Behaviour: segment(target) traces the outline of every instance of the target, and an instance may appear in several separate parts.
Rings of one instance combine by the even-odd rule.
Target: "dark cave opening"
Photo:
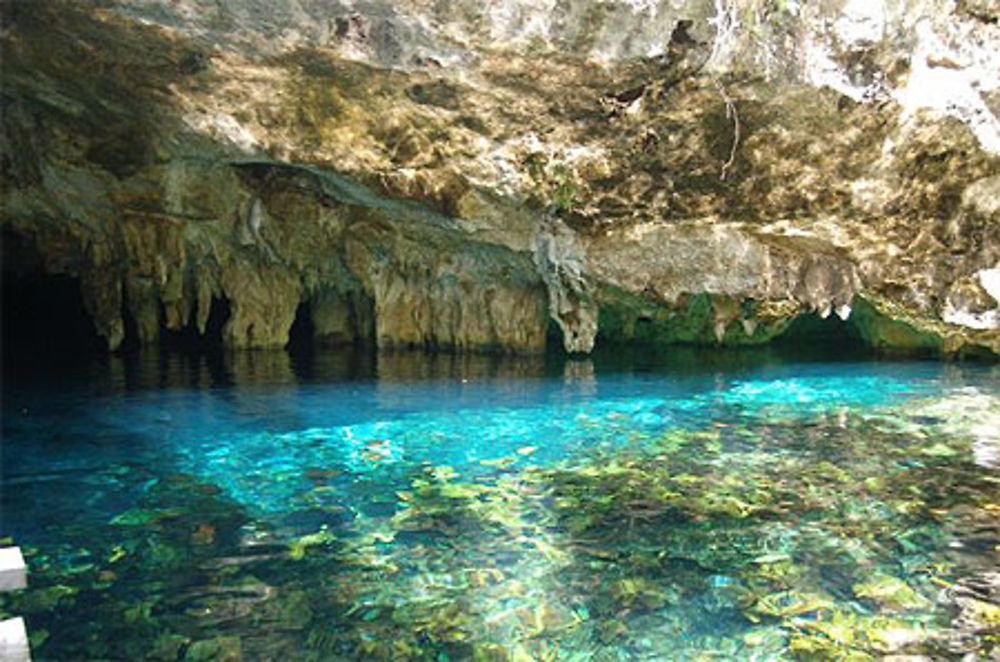
[[[298,354],[311,353],[315,348],[315,325],[313,321],[311,304],[307,301],[303,301],[298,305],[293,323],[289,331],[289,338],[286,348],[291,354]]]
[[[34,238],[5,228],[0,239],[2,254],[2,292],[0,298],[2,304],[0,356],[5,370],[40,367],[101,355],[106,352],[106,342],[97,332],[85,304],[80,278],[71,275],[46,273],[44,260],[38,250]]]
[[[665,354],[677,351],[682,347],[701,347],[718,351],[757,352],[797,359],[871,358],[876,352],[860,329],[854,316],[845,321],[833,314],[823,319],[816,313],[799,316],[781,333],[768,339],[748,339],[741,334],[732,334],[734,322],[730,322],[724,342],[719,343],[713,334],[711,309],[707,305],[690,310],[688,317],[662,319],[643,314],[630,315],[631,311],[603,310],[595,348],[604,351],[634,350]],[[549,348],[561,343],[561,333],[550,323],[549,334]]]
[[[843,320],[832,313],[824,319],[817,312],[798,316],[783,334],[774,340],[774,344],[777,349],[799,353],[819,354],[847,358],[869,356],[873,355],[873,349],[865,340],[859,330],[854,317]]]
[[[166,316],[161,303],[160,318],[161,322],[159,339],[160,349],[187,353],[210,352],[217,352],[223,349],[223,329],[232,314],[229,300],[224,297],[213,297],[210,304],[209,313],[206,323],[204,333],[199,333],[195,319],[196,315],[192,312],[191,321],[183,328],[179,330],[171,330],[162,324]],[[126,343],[128,343],[128,324],[126,324]],[[127,347],[131,350],[135,347]]]
[[[94,355],[105,351],[106,343],[96,332],[91,318],[84,307],[79,278],[63,275],[50,275],[33,272],[14,271],[5,269],[2,278],[2,354],[5,362],[23,359],[37,360],[42,358],[63,359],[71,355]]]

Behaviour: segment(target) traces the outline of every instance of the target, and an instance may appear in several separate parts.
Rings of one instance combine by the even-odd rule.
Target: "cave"
[[[865,339],[854,316],[844,320],[832,314],[824,318],[814,312],[798,316],[783,334],[774,340],[775,347],[781,351],[800,355],[811,354],[823,356],[856,357],[872,356],[874,349]]]
[[[214,296],[211,301],[204,333],[199,333],[193,314],[190,323],[180,330],[167,329],[163,322],[166,316],[161,303],[159,340],[161,349],[185,352],[219,352],[223,347],[223,328],[231,316],[231,308],[229,300],[223,296]],[[130,351],[140,348],[134,332],[134,323],[131,323],[127,308],[123,307],[125,312],[126,334],[123,350]]]
[[[604,660],[787,659],[1000,660],[1000,501],[1000,106],[1000,36],[992,0],[730,0],[417,1],[380,0],[0,0],[0,232],[2,243],[2,396],[0,403],[0,636],[20,624],[18,660]],[[19,555],[26,586],[7,593],[10,557]]]
[[[33,362],[47,357],[63,359],[75,355],[92,355],[105,351],[105,342],[95,331],[92,320],[84,307],[79,279],[68,275],[49,275],[36,272],[20,273],[4,269],[3,274],[2,297],[3,353],[6,362],[30,358]]]
[[[71,360],[77,357],[89,357],[104,352],[106,344],[97,332],[84,304],[80,278],[66,274],[48,274],[43,269],[43,262],[32,240],[14,232],[4,231],[2,238],[2,356],[5,367],[14,368],[41,363]]]
[[[291,354],[309,354],[315,347],[315,325],[313,321],[311,306],[308,301],[303,301],[298,305],[293,323],[289,331],[289,338],[286,348]]]

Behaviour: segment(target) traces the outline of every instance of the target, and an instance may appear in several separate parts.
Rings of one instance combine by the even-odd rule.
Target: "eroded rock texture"
[[[1000,348],[1000,7],[996,1],[595,0],[418,2],[310,0],[43,0],[2,6],[2,216],[7,266],[21,264],[10,248],[28,246],[39,256],[34,269],[77,277],[95,326],[113,349],[130,334],[148,344],[175,330],[207,334],[212,316],[226,311],[221,340],[233,347],[281,346],[305,309],[318,342],[525,351],[541,350],[551,324],[569,351],[590,351],[596,340],[749,344],[769,341],[807,313],[846,318],[869,345],[952,352]]]

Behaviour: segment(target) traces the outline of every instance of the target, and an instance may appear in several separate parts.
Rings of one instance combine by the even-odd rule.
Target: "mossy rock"
[[[597,298],[599,307],[598,336],[599,342],[611,344],[634,344],[646,346],[680,344],[678,343],[735,346],[760,345],[770,341],[785,332],[796,315],[779,316],[761,315],[755,302],[722,295],[699,293],[680,297],[676,302],[670,303],[612,286],[602,286],[598,291]]]
[[[850,321],[865,344],[873,348],[918,353],[939,353],[942,348],[941,338],[931,333],[917,328],[903,321],[891,319],[883,314],[869,302],[862,298],[855,298]]]

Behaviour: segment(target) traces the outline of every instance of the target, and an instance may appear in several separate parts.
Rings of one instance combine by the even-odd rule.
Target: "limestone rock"
[[[3,5],[0,219],[5,234],[38,252],[38,270],[78,278],[86,308],[111,349],[130,339],[148,344],[177,331],[216,332],[232,347],[283,345],[297,316],[309,315],[314,336],[324,342],[373,341],[380,345],[530,351],[543,349],[550,320],[560,329],[567,351],[589,352],[595,341],[759,343],[783,334],[802,314],[846,317],[873,346],[1000,352],[995,272],[1000,266],[1000,119],[1000,30],[989,2],[819,2],[571,0],[563,3],[469,0],[450,4],[275,0],[262,10],[249,0],[56,0]],[[208,322],[228,310],[224,325]]]
[[[588,353],[593,349],[597,331],[597,321],[598,313],[587,271],[587,256],[572,231],[558,219],[547,218],[545,225],[538,235],[535,253],[535,264],[548,290],[549,314],[563,332],[563,343],[566,351]]]

